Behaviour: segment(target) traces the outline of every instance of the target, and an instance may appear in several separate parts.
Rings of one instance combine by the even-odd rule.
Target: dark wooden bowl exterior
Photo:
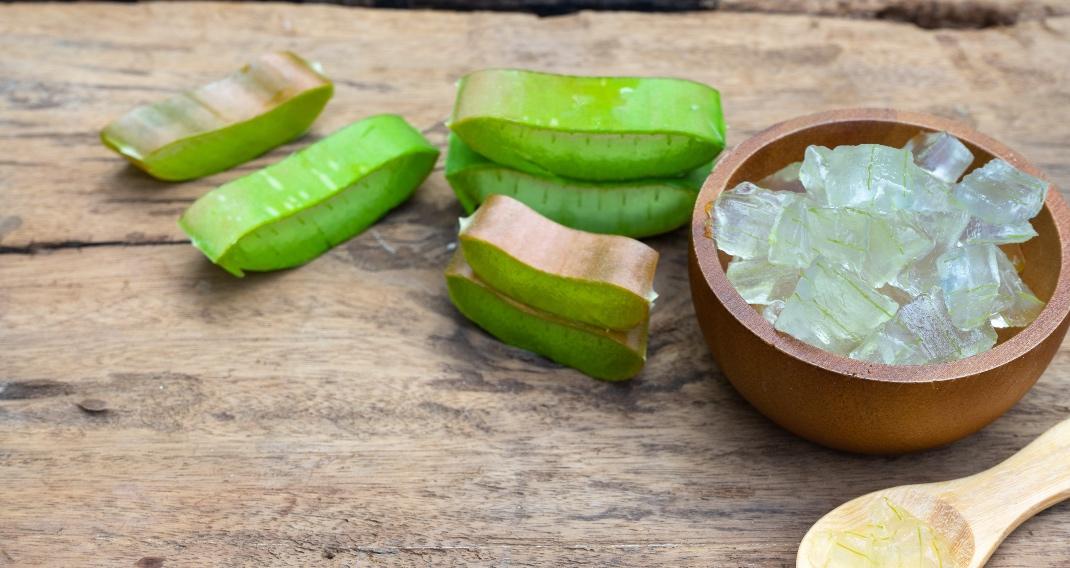
[[[1027,265],[1022,276],[1040,298],[1049,303],[1030,327],[1001,334],[1001,342],[988,352],[958,362],[924,366],[892,366],[858,361],[834,355],[779,333],[736,293],[723,272],[730,258],[719,252],[709,235],[709,207],[720,192],[743,181],[755,181],[802,157],[808,144],[832,146],[875,142],[899,147],[921,130],[946,130],[964,142],[977,157],[974,168],[997,156],[1038,177],[1041,173],[1016,152],[964,125],[940,117],[883,109],[851,109],[816,114],[780,123],[750,138],[722,157],[700,192],[693,215],[690,250],[690,281],[694,306],[704,336],[723,373],[746,399],[774,422],[804,438],[833,448],[864,453],[903,453],[951,443],[982,428],[1014,405],[1036,381],[1054,356],[1066,332],[1070,302],[1070,250],[1064,245],[1070,236],[1070,211],[1054,186],[1050,187],[1043,210],[1033,222],[1039,236],[1023,245]]]

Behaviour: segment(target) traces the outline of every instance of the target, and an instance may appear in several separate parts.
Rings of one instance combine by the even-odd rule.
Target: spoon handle
[[[957,482],[952,490],[955,495],[956,507],[971,523],[976,540],[975,545],[978,552],[990,554],[1001,541],[1020,524],[1042,510],[1070,497],[1070,420],[1065,420],[1050,429],[1014,455],[992,468]]]

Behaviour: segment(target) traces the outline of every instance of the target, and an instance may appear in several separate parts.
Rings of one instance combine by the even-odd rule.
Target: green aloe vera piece
[[[433,168],[439,153],[418,131],[397,115],[379,115],[356,122],[266,168],[223,185],[198,199],[179,220],[179,225],[191,238],[193,244],[211,260],[236,276],[242,276],[244,271],[269,271],[303,264],[365,229],[388,211],[408,199]]]
[[[596,233],[613,234],[639,238],[664,233],[680,227],[689,221],[698,191],[712,168],[712,162],[696,169],[683,178],[658,178],[629,181],[595,182],[568,179],[550,174],[534,174],[500,165],[475,152],[451,132],[446,163],[446,177],[467,214],[471,214],[490,195],[499,194],[511,196],[533,208],[541,214],[568,227]]]
[[[449,127],[472,149],[496,162],[531,173],[548,173],[583,180],[622,180],[682,176],[712,160],[724,148],[725,130],[719,92],[707,85],[680,79],[620,77],[579,77],[506,69],[493,69],[473,72],[461,79]]]
[[[559,363],[576,369],[594,378],[611,381],[625,380],[639,374],[645,362],[649,320],[645,319],[631,329],[624,331],[607,330],[564,319],[522,304],[498,292],[476,277],[461,251],[456,251],[445,272],[449,296],[453,303],[463,315],[503,342],[544,356]]]
[[[153,104],[137,107],[105,127],[101,133],[102,142],[141,169],[158,179],[176,181],[198,178],[231,168],[301,135],[308,129],[332,96],[334,86],[317,68],[289,51],[265,55],[223,79]]]
[[[593,234],[568,228],[543,217],[522,203],[507,196],[493,195],[471,217],[463,220],[459,243],[468,263],[484,282],[513,299],[537,309],[563,318],[604,328],[623,330],[630,329],[648,318],[650,307],[654,298],[653,281],[658,259],[658,252],[637,240],[624,237]]]

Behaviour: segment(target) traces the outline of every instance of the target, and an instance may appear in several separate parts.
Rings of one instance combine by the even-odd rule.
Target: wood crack
[[[1012,2],[1005,0],[883,0],[871,2],[847,3],[824,0],[720,0],[716,9],[728,12],[747,12],[777,14],[793,14],[837,18],[883,20],[907,23],[926,29],[982,29],[1015,25],[1020,22],[1070,14],[1070,6],[1050,0],[1023,0]]]
[[[58,250],[112,247],[136,247],[182,245],[187,245],[192,243],[188,240],[176,240],[160,239],[158,240],[128,241],[117,240],[111,241],[86,241],[74,240],[43,242],[33,242],[27,245],[17,246],[8,246],[0,245],[0,255],[12,254],[17,255],[31,255],[39,253]]]
[[[527,12],[542,17],[564,16],[587,10],[621,10],[647,12],[721,11],[793,15],[808,15],[818,17],[884,20],[907,23],[926,29],[981,29],[1014,25],[1019,22],[1070,14],[1070,7],[1055,0],[1022,0],[1015,2],[1004,0],[882,0],[852,3],[832,0],[296,0],[300,2],[338,4],[363,7],[405,9],[430,9],[464,11],[478,10]]]

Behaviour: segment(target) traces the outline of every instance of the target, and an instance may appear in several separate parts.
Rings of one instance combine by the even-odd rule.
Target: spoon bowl
[[[959,480],[896,487],[867,494],[847,502],[828,513],[812,526],[800,543],[796,563],[797,568],[814,568],[822,566],[816,544],[821,534],[836,533],[864,525],[874,504],[886,500],[927,524],[949,544],[951,565],[945,564],[945,568],[981,568],[1002,541],[1020,524],[1045,508],[1070,497],[1070,419],[1055,426],[1009,459],[986,471]]]
[[[1070,210],[1054,186],[1050,187],[1041,213],[1031,222],[1039,235],[1022,245],[1026,265],[1021,277],[1047,305],[1030,327],[1001,330],[1000,342],[990,351],[963,360],[933,365],[895,366],[855,360],[830,353],[780,333],[740,297],[724,273],[731,258],[718,250],[711,236],[710,211],[716,196],[741,182],[759,180],[802,158],[807,145],[829,146],[876,143],[900,147],[921,131],[946,131],[961,140],[976,157],[971,169],[998,157],[1037,177],[1045,177],[1020,154],[967,126],[940,117],[883,109],[849,109],[816,114],[780,123],[748,139],[723,156],[701,190],[693,212],[689,264],[692,297],[700,327],[721,371],[746,400],[776,423],[805,438],[833,448],[866,453],[898,453],[921,450],[949,443],[981,429],[1015,404],[1035,382],[1053,358],[1067,330],[1070,297]]]

